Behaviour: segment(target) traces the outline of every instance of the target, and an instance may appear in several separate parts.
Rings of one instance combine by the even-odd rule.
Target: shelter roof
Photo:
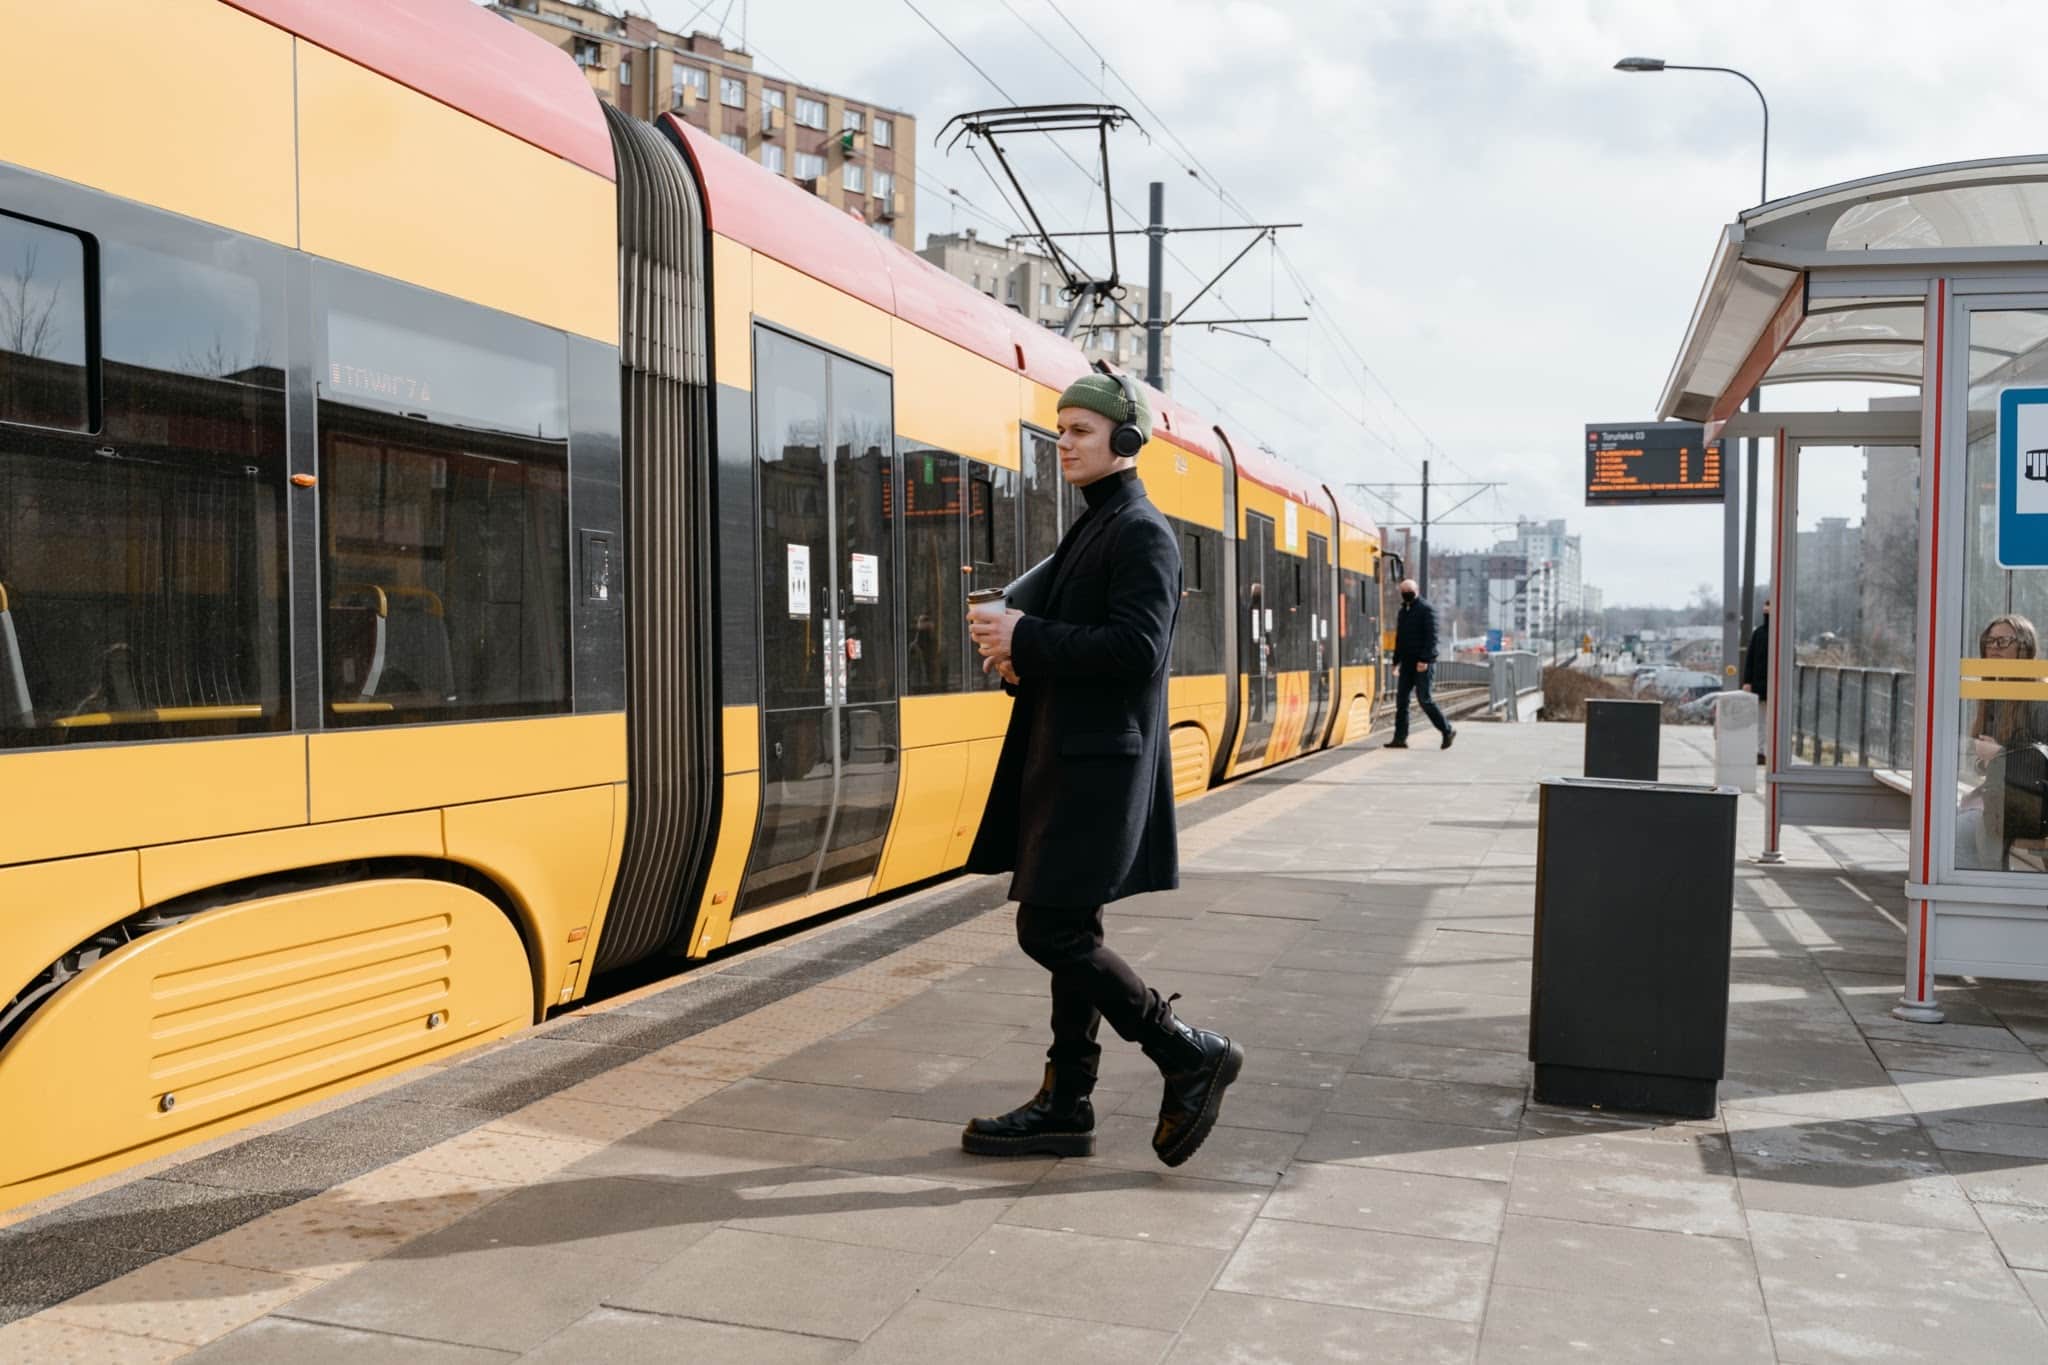
[[[1890,266],[1929,267],[2048,263],[2048,156],[2031,156],[1955,163],[1904,170],[1825,187],[1751,208],[1723,229],[1690,323],[1658,405],[1659,417],[1717,421],[1731,414],[1753,384],[1856,381],[1920,385],[1925,311],[1918,291],[1887,290],[1880,284],[1851,297],[1811,287],[1826,278]],[[1976,378],[2044,338],[1973,336],[1970,377]],[[2021,330],[2039,325],[2023,315],[2013,315]]]

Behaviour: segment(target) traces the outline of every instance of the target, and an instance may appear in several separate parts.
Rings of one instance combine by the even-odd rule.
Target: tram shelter
[[[1701,421],[1727,442],[1750,435],[1766,442],[1761,477],[1774,491],[1768,541],[1771,591],[1766,862],[1775,861],[1782,824],[1895,827],[1909,830],[1907,956],[1899,1017],[1937,1023],[1936,974],[2048,981],[2048,644],[2037,632],[2048,631],[2048,157],[1957,162],[1855,180],[1756,206],[1724,228],[1658,409],[1660,418]],[[1893,395],[1852,411],[1741,411],[1754,387],[1817,382],[1893,385]]]

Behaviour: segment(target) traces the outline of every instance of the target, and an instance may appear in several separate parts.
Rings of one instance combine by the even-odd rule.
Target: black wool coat
[[[1072,528],[1059,553],[1043,615],[1024,617],[1013,632],[1012,659],[1020,681],[988,802],[967,866],[974,872],[1013,871],[1011,898],[1047,906],[1088,908],[1135,894],[1178,886],[1177,835],[1167,708],[1171,642],[1181,599],[1182,564],[1175,535],[1137,480],[1131,478]]]
[[[1404,604],[1397,613],[1395,629],[1395,645],[1392,661],[1397,667],[1411,667],[1419,662],[1434,662],[1438,659],[1439,645],[1437,618],[1433,606],[1419,595],[1413,602]]]

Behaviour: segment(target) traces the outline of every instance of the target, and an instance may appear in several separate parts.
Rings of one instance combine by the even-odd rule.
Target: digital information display
[[[1683,421],[1624,424],[1589,424],[1586,428],[1586,505],[1664,503],[1720,503],[1724,495],[1720,442],[1706,443],[1702,425]]]

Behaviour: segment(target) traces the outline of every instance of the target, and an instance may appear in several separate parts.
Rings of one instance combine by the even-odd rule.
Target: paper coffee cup
[[[967,595],[968,610],[970,615],[990,617],[997,617],[1002,615],[1006,609],[1005,593],[1000,589],[980,589],[971,591]]]

